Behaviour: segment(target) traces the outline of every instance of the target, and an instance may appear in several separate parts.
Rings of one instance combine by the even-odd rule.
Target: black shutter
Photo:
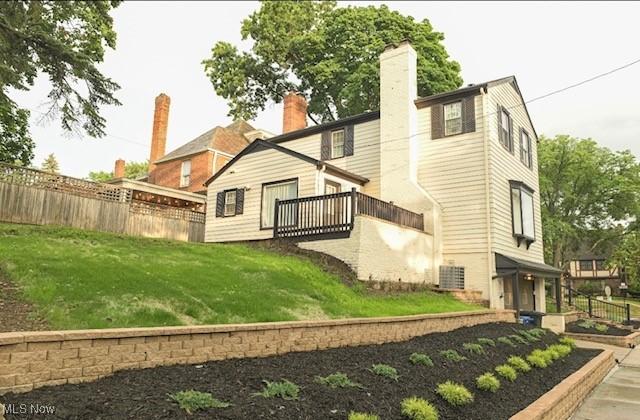
[[[241,188],[236,190],[236,204],[235,213],[236,215],[241,214],[243,214],[244,200],[244,192],[245,192],[244,188]]]
[[[514,143],[513,128],[512,119],[510,115],[508,117],[508,123],[509,134],[508,132],[509,140],[509,148],[510,152],[514,153]]]
[[[443,114],[443,105],[439,104],[431,105],[431,135],[432,139],[437,139],[443,137],[443,121],[444,123]]]
[[[329,131],[324,131],[321,135],[321,160],[327,160],[331,159],[331,132]]]
[[[463,133],[475,132],[475,96],[471,96],[463,99],[462,102],[462,107],[463,129]]]
[[[505,141],[502,128],[502,107],[499,105],[497,105],[497,118],[498,136],[499,142],[504,145],[505,143],[506,145]]]
[[[225,192],[223,191],[217,193],[216,208],[216,217],[223,217],[224,215],[225,196]]]
[[[345,127],[345,132],[344,155],[346,156],[352,156],[354,153],[354,125],[350,125]]]

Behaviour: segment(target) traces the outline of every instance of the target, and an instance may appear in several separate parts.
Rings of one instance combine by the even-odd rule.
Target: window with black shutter
[[[455,101],[443,103],[436,103],[431,106],[431,138],[436,139],[468,133],[476,132],[475,113],[475,96],[468,96]]]
[[[326,131],[321,134],[321,160],[325,161],[328,160],[340,158],[347,156],[352,156],[354,153],[354,126],[352,125]]]
[[[231,217],[243,213],[244,199],[244,189],[232,189],[223,191],[217,193],[216,198],[216,217]]]
[[[499,141],[508,151],[513,153],[514,148],[513,147],[512,124],[512,120],[510,115],[506,109],[498,104],[498,123]]]

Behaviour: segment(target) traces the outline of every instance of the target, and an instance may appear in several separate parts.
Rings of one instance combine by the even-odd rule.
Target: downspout
[[[492,249],[491,220],[490,178],[489,171],[490,171],[489,162],[489,141],[490,137],[489,120],[486,118],[488,109],[488,101],[489,99],[486,88],[481,89],[482,104],[483,108],[482,113],[484,119],[483,124],[484,171],[485,191],[485,203],[486,211],[485,213],[487,237],[487,262],[489,290],[490,307],[496,308],[498,302],[493,302],[494,292],[493,278]],[[497,296],[504,296],[503,292]],[[504,278],[501,280],[504,282]]]

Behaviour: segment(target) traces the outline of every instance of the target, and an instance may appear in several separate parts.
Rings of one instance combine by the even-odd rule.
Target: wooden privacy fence
[[[19,223],[47,225],[47,224],[68,226],[90,230],[104,231],[139,236],[163,238],[203,243],[205,214],[185,209],[132,200],[132,190],[44,172],[32,169],[0,164],[0,221]]]

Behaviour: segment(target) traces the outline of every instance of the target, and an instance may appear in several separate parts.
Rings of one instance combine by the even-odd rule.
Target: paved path
[[[602,383],[591,393],[573,416],[571,420],[635,420],[640,418],[640,345],[632,350],[595,343],[581,342],[577,344],[582,347],[610,349],[614,351],[615,357],[621,363],[616,367],[614,367]]]

